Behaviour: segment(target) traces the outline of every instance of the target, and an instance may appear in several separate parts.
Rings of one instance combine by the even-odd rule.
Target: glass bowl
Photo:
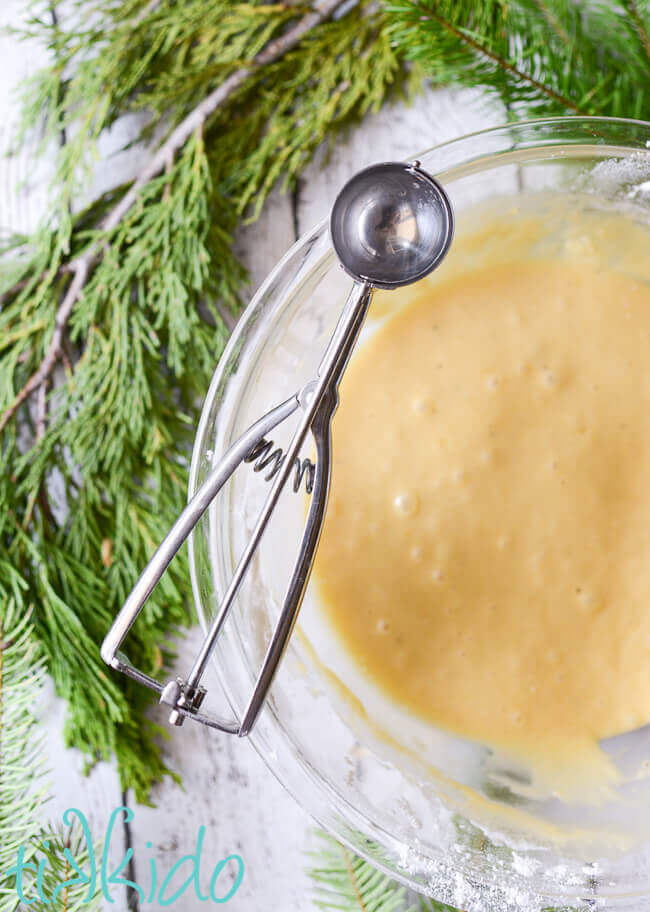
[[[650,905],[650,780],[630,775],[613,796],[596,805],[549,796],[525,797],[517,788],[517,770],[497,769],[491,750],[419,724],[372,692],[344,653],[323,617],[311,586],[267,704],[250,738],[271,770],[301,805],[325,828],[353,850],[413,888],[463,909],[590,908],[600,904],[619,909]],[[547,207],[549,242],[560,239],[566,225],[559,211],[613,208],[634,223],[650,225],[650,124],[631,120],[569,117],[512,124],[466,136],[417,155],[424,167],[444,184],[455,208],[458,235],[477,230],[489,208]],[[201,417],[192,460],[190,494],[194,493],[221,453],[250,423],[312,378],[351,284],[335,259],[324,222],[295,244],[263,284],[240,320],[215,373]],[[212,665],[233,712],[240,717],[247,703],[298,545],[305,516],[305,497],[287,487],[217,646]],[[269,486],[262,475],[243,465],[196,527],[190,546],[193,592],[204,629],[210,623]],[[485,240],[485,257],[508,258],[508,232]],[[647,731],[631,734],[626,756],[650,753]],[[274,436],[279,446],[286,445],[293,428],[283,424]]]

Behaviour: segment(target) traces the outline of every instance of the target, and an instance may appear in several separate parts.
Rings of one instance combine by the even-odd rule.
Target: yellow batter
[[[384,324],[354,357],[345,378],[334,426],[333,488],[314,574],[328,615],[363,671],[381,689],[427,721],[534,763],[542,755],[559,769],[592,763],[599,739],[650,723],[650,284],[571,253],[568,243],[563,256],[478,268],[428,286]]]

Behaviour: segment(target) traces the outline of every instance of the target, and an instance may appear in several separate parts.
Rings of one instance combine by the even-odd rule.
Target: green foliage
[[[313,854],[314,862],[310,872],[315,888],[314,902],[317,907],[330,912],[337,910],[344,912],[415,912],[414,905],[407,906],[407,891],[370,864],[352,853],[345,847],[324,833],[317,833],[322,843],[320,850]]]
[[[21,845],[28,844],[38,830],[37,815],[47,791],[40,783],[43,767],[40,742],[36,734],[34,710],[42,689],[45,675],[44,663],[33,637],[28,613],[19,611],[17,607],[19,600],[14,596],[9,595],[3,605],[0,615],[0,877],[15,863],[17,851]],[[0,560],[0,577],[10,589],[21,589],[22,582],[11,566]],[[15,899],[15,894],[6,880],[0,879],[0,907],[4,909]]]
[[[256,217],[272,185],[280,178],[285,186],[302,170],[316,148],[338,129],[380,107],[390,87],[396,85],[411,93],[419,84],[419,69],[407,76],[383,26],[383,17],[355,12],[341,20],[327,23],[307,37],[303,49],[288,54],[265,71],[265,77],[242,94],[238,104],[247,112],[256,111],[254,117],[247,116],[241,130],[242,166],[231,174],[228,181],[239,201],[239,213],[244,214],[247,206],[253,203],[251,217]],[[223,160],[227,156],[226,124],[232,122],[233,112],[224,110],[217,121],[211,159]],[[355,20],[354,32],[350,31],[349,16]]]
[[[422,897],[420,900],[420,908],[421,912],[457,912],[457,910],[452,907],[429,898]]]
[[[46,3],[36,0],[23,37],[48,43],[54,62],[27,87],[23,129],[43,128],[46,154],[62,136],[48,215],[34,237],[7,239],[0,265],[0,415],[14,409],[26,384],[45,364],[45,376],[0,433],[0,451],[7,470],[0,482],[0,559],[12,572],[0,578],[0,603],[11,596],[20,612],[32,605],[34,630],[59,694],[67,700],[66,741],[84,751],[90,762],[116,754],[123,788],[133,787],[137,801],[146,801],[152,783],[168,772],[159,749],[160,730],[146,717],[151,693],[104,668],[98,646],[140,572],[185,502],[189,450],[198,420],[198,408],[227,337],[227,314],[236,312],[246,273],[232,252],[233,231],[244,213],[254,218],[276,180],[292,181],[321,142],[411,81],[387,38],[381,13],[361,6],[310,30],[283,58],[257,68],[212,116],[198,118],[186,141],[166,155],[166,167],[139,187],[136,203],[117,220],[111,214],[130,188],[127,184],[95,199],[87,198],[99,138],[123,116],[147,112],[141,139],[161,141],[227,77],[249,64],[261,49],[300,20],[307,6],[223,0],[84,2],[72,5],[71,18],[61,26],[51,21]],[[157,677],[170,659],[168,643],[190,621],[186,557],[179,556],[148,603],[125,648],[133,663]],[[50,352],[57,324],[62,328],[61,345]]]
[[[512,113],[538,116],[574,113],[650,119],[650,3],[646,0],[627,0],[619,5],[602,0],[480,0],[469,3],[446,0],[386,0],[390,35],[411,60],[419,62],[436,81],[463,86],[482,86],[499,96]]]
[[[423,896],[414,897],[406,889],[378,870],[370,863],[361,859],[324,832],[318,830],[316,834],[320,841],[320,847],[311,853],[312,865],[309,872],[314,882],[314,904],[327,912],[419,912],[457,912],[452,907]]]
[[[78,827],[72,826],[53,833],[43,827],[41,820],[47,793],[42,747],[35,710],[41,695],[46,673],[44,659],[34,636],[29,611],[18,611],[18,600],[10,597],[3,605],[0,621],[0,908],[6,912],[16,912],[23,908],[16,891],[15,877],[5,875],[16,863],[17,855],[21,847],[25,848],[24,861],[37,866],[41,858],[46,860],[43,894],[50,898],[57,884],[74,876],[63,852],[66,848],[82,869],[88,858],[87,847]],[[42,903],[33,888],[33,877],[30,873],[23,882],[25,896],[32,900],[29,907],[36,912],[44,912],[44,908],[61,909],[72,912],[82,907],[92,912],[99,907],[99,892],[87,903],[88,887],[72,888],[61,894],[56,905]],[[1,563],[0,576],[6,584],[21,586],[20,579],[11,566]]]
[[[64,912],[97,912],[101,907],[103,896],[97,885],[89,897],[89,885],[81,877],[79,882],[64,886],[67,882],[77,880],[80,871],[86,874],[89,869],[89,854],[85,838],[79,827],[74,825],[56,830],[41,829],[31,837],[28,846],[31,864],[43,870],[40,895],[33,870],[25,870],[21,885],[26,902],[19,903],[14,876],[6,882],[12,896],[8,899],[7,912],[26,912],[27,908],[34,912],[44,912],[48,910]]]

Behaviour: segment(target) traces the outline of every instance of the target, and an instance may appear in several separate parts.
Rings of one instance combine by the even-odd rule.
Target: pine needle
[[[25,592],[13,568],[0,562],[0,579],[15,593],[7,599],[0,610],[0,908],[5,912],[13,912],[22,907],[16,888],[16,877],[6,875],[16,864],[19,850],[24,849],[24,861],[37,866],[42,858],[46,860],[43,893],[50,897],[60,881],[66,879],[66,862],[63,850],[67,847],[83,869],[88,857],[85,844],[78,827],[74,825],[56,832],[43,829],[42,822],[48,796],[42,737],[39,732],[36,710],[46,678],[44,658],[34,637],[30,609],[24,600]],[[34,888],[34,876],[30,872],[23,880],[24,895],[31,900],[30,908],[37,912],[52,908],[75,912],[87,897],[88,889],[71,888],[61,895],[61,902],[54,906],[41,902]],[[83,906],[91,912],[98,908],[97,895],[94,900]]]
[[[650,82],[650,4],[645,0],[628,0],[620,6],[597,0],[510,0],[506,3],[489,0],[468,3],[451,0],[387,0],[390,36],[410,59],[419,62],[434,79],[445,84],[476,87],[480,86],[497,95],[514,115],[539,116],[566,114],[602,115],[650,119],[650,95],[645,88]]]
[[[25,871],[21,880],[21,888],[26,900],[24,904],[19,902],[14,875],[7,881],[10,892],[5,912],[24,912],[28,908],[33,912],[98,912],[102,905],[103,895],[97,883],[88,882],[90,867],[90,854],[88,850],[87,837],[76,818],[72,818],[70,825],[51,830],[42,827],[32,836],[28,845],[29,855],[25,855],[35,867],[43,872],[40,885],[31,869]],[[97,846],[92,846],[95,863],[101,852]]]
[[[25,603],[23,588],[13,568],[0,561],[0,576],[13,592],[2,604],[0,611],[0,876],[16,862],[16,853],[21,845],[28,844],[38,828],[37,817],[47,793],[42,781],[43,772],[42,743],[36,732],[35,708],[44,684],[45,670],[42,656],[33,640],[28,608]],[[8,909],[17,896],[6,880],[0,879],[0,907]]]
[[[378,870],[370,863],[360,858],[323,831],[317,831],[316,835],[320,842],[319,848],[310,852],[311,864],[309,873],[314,883],[314,904],[327,912],[418,912],[458,912],[452,907],[423,896],[415,897],[402,886]]]
[[[309,872],[314,884],[314,904],[327,912],[395,912],[415,912],[415,906],[406,906],[407,893],[405,888],[397,884],[369,863],[354,854],[327,834],[319,831],[318,836],[322,844],[318,851],[311,853],[313,861]]]
[[[43,129],[47,154],[64,133],[68,141],[59,149],[48,217],[31,238],[8,238],[0,262],[0,415],[0,451],[7,470],[0,480],[0,558],[15,568],[11,583],[33,607],[34,631],[59,695],[67,699],[66,742],[84,751],[89,764],[116,755],[123,789],[133,788],[138,801],[147,801],[152,784],[170,771],[161,757],[160,730],[145,715],[152,694],[106,668],[98,655],[101,642],[138,575],[184,505],[190,451],[201,403],[230,328],[226,315],[237,313],[247,274],[233,253],[233,234],[243,215],[255,218],[274,183],[293,181],[318,146],[412,80],[387,40],[381,12],[362,5],[327,23],[312,15],[307,4],[188,0],[184,3],[88,0],[72,6],[71,19],[52,24],[42,0],[33,0],[23,38],[46,41],[56,61],[36,77],[26,91],[23,130]],[[191,621],[186,557],[180,554],[147,605],[124,647],[135,665],[158,677],[172,658],[168,645]],[[138,180],[79,206],[90,180],[100,137],[125,115],[147,110],[161,143]],[[146,124],[140,139],[146,143],[152,135]],[[9,590],[0,576],[0,599]]]

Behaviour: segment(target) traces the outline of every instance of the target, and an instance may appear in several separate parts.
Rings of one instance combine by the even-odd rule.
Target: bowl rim
[[[227,366],[239,347],[247,325],[270,288],[296,253],[322,235],[327,228],[328,219],[324,218],[298,238],[287,250],[259,286],[239,316],[215,368],[202,408],[194,440],[189,474],[188,497],[192,496],[197,487],[200,469],[201,447],[217,393]],[[317,823],[330,832],[353,852],[363,857],[392,878],[410,887],[414,885],[413,878],[366,852],[348,838],[341,825],[335,826],[330,814],[325,820],[325,812],[330,809],[327,798],[331,785],[310,766],[300,761],[302,776],[307,776],[318,790],[318,801],[306,806],[293,782],[288,782],[256,737],[254,730],[249,737],[255,749],[269,770],[285,789]],[[631,118],[575,115],[558,116],[508,121],[457,136],[415,154],[412,159],[451,148],[484,136],[525,132],[526,128],[561,127],[573,125],[578,129],[593,126],[632,128],[636,127],[647,133],[646,147],[650,156],[650,121]],[[533,887],[534,896],[547,904],[585,901],[585,883],[551,894],[535,889],[531,880],[526,886]],[[204,634],[208,626],[198,585],[193,532],[188,541],[190,575],[193,598]],[[346,799],[337,794],[335,822],[354,826],[354,819],[364,814]],[[600,895],[617,905],[650,894],[650,879],[647,892],[640,894],[634,888],[628,893],[619,891],[609,895],[604,888]],[[236,712],[235,703],[221,669],[217,668],[216,673],[221,689],[231,709]],[[559,137],[538,143],[540,149],[576,144]],[[475,155],[476,159],[493,157],[502,159],[508,149]],[[274,720],[273,727],[280,732],[285,744],[291,741],[279,720]],[[490,881],[477,886],[477,898],[483,888],[494,889],[496,882]],[[442,865],[447,865],[450,875],[461,870],[442,859]],[[352,813],[346,816],[337,814],[344,804]],[[373,829],[375,836],[385,828],[373,821]],[[504,910],[512,907],[503,894],[502,905]],[[586,143],[596,149],[603,143]],[[473,903],[468,899],[466,906],[471,909]],[[397,838],[386,832],[392,842]],[[529,148],[535,148],[536,143],[532,141]]]

